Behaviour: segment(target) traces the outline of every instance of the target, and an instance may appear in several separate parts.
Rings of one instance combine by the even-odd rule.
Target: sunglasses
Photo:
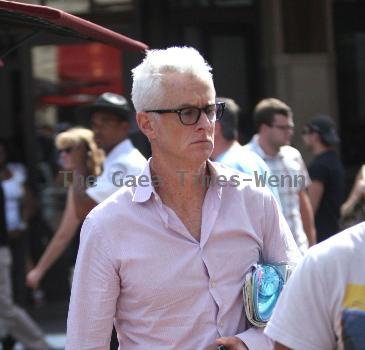
[[[303,135],[307,135],[312,134],[319,131],[316,130],[312,127],[306,127],[302,129],[301,134]]]
[[[275,128],[280,130],[283,131],[290,131],[288,130],[292,131],[294,130],[294,126],[293,124],[285,125],[279,125],[273,124],[268,126],[272,127],[270,128]]]
[[[74,147],[68,147],[60,149],[58,151],[59,154],[64,153],[69,154],[73,151]]]

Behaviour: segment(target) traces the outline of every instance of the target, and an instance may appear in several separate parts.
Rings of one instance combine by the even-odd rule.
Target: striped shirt
[[[308,241],[303,226],[300,210],[300,205],[299,192],[306,189],[310,185],[311,181],[305,164],[299,151],[291,146],[285,146],[281,147],[277,155],[273,157],[266,154],[257,141],[257,135],[255,135],[248,145],[244,145],[245,148],[255,152],[264,160],[270,169],[273,176],[277,183],[280,200],[284,216],[287,221],[296,242],[301,252],[304,253],[308,248]]]

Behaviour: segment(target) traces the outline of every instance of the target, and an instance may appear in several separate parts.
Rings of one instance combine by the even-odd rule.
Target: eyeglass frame
[[[302,135],[306,135],[316,133],[320,134],[320,132],[319,128],[314,125],[308,125],[304,126],[304,127],[301,132]]]
[[[208,116],[207,110],[209,107],[216,106],[216,110],[217,112],[218,108],[219,105],[222,109],[221,115],[218,118],[216,112],[215,114],[215,118],[216,119],[212,120],[208,117],[209,120],[211,122],[219,121],[223,116],[225,109],[225,102],[221,102],[219,101],[215,103],[204,106],[206,107],[201,108],[194,106],[185,107],[177,109],[162,109],[150,110],[146,110],[143,112],[150,113],[157,113],[159,114],[174,113],[178,114],[181,124],[186,125],[193,125],[197,124],[201,116],[202,112],[202,111]],[[191,109],[192,108],[199,111],[199,113],[196,118],[196,121],[193,123],[188,123],[188,124],[183,122],[181,114],[183,110],[187,109]]]

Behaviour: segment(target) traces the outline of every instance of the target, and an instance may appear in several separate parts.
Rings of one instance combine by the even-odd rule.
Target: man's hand
[[[234,337],[223,337],[216,339],[216,343],[219,345],[224,345],[227,349],[228,350],[248,350],[248,349],[242,341],[237,337],[233,336]]]

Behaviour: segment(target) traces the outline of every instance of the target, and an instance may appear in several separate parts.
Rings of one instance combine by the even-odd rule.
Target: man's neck
[[[124,141],[127,140],[125,139],[127,138],[123,139],[118,142],[109,148],[108,150],[104,149],[105,155],[107,156],[120,144]]]
[[[280,147],[275,147],[269,143],[259,134],[258,137],[257,141],[259,145],[265,153],[266,154],[269,156],[274,157],[279,153],[280,149]]]
[[[205,195],[207,188],[209,185],[209,169],[206,161],[201,164],[183,164],[177,160],[171,160],[167,161],[165,158],[161,159],[160,157],[153,155],[151,163],[151,175],[159,178],[159,185],[156,189],[156,191],[164,202],[164,198],[168,203],[174,196],[179,197],[182,201],[185,197],[187,200],[194,196],[200,197]]]
[[[314,156],[317,156],[321,154],[330,150],[332,150],[332,147],[324,145],[321,143],[317,143],[313,145],[312,152]]]

